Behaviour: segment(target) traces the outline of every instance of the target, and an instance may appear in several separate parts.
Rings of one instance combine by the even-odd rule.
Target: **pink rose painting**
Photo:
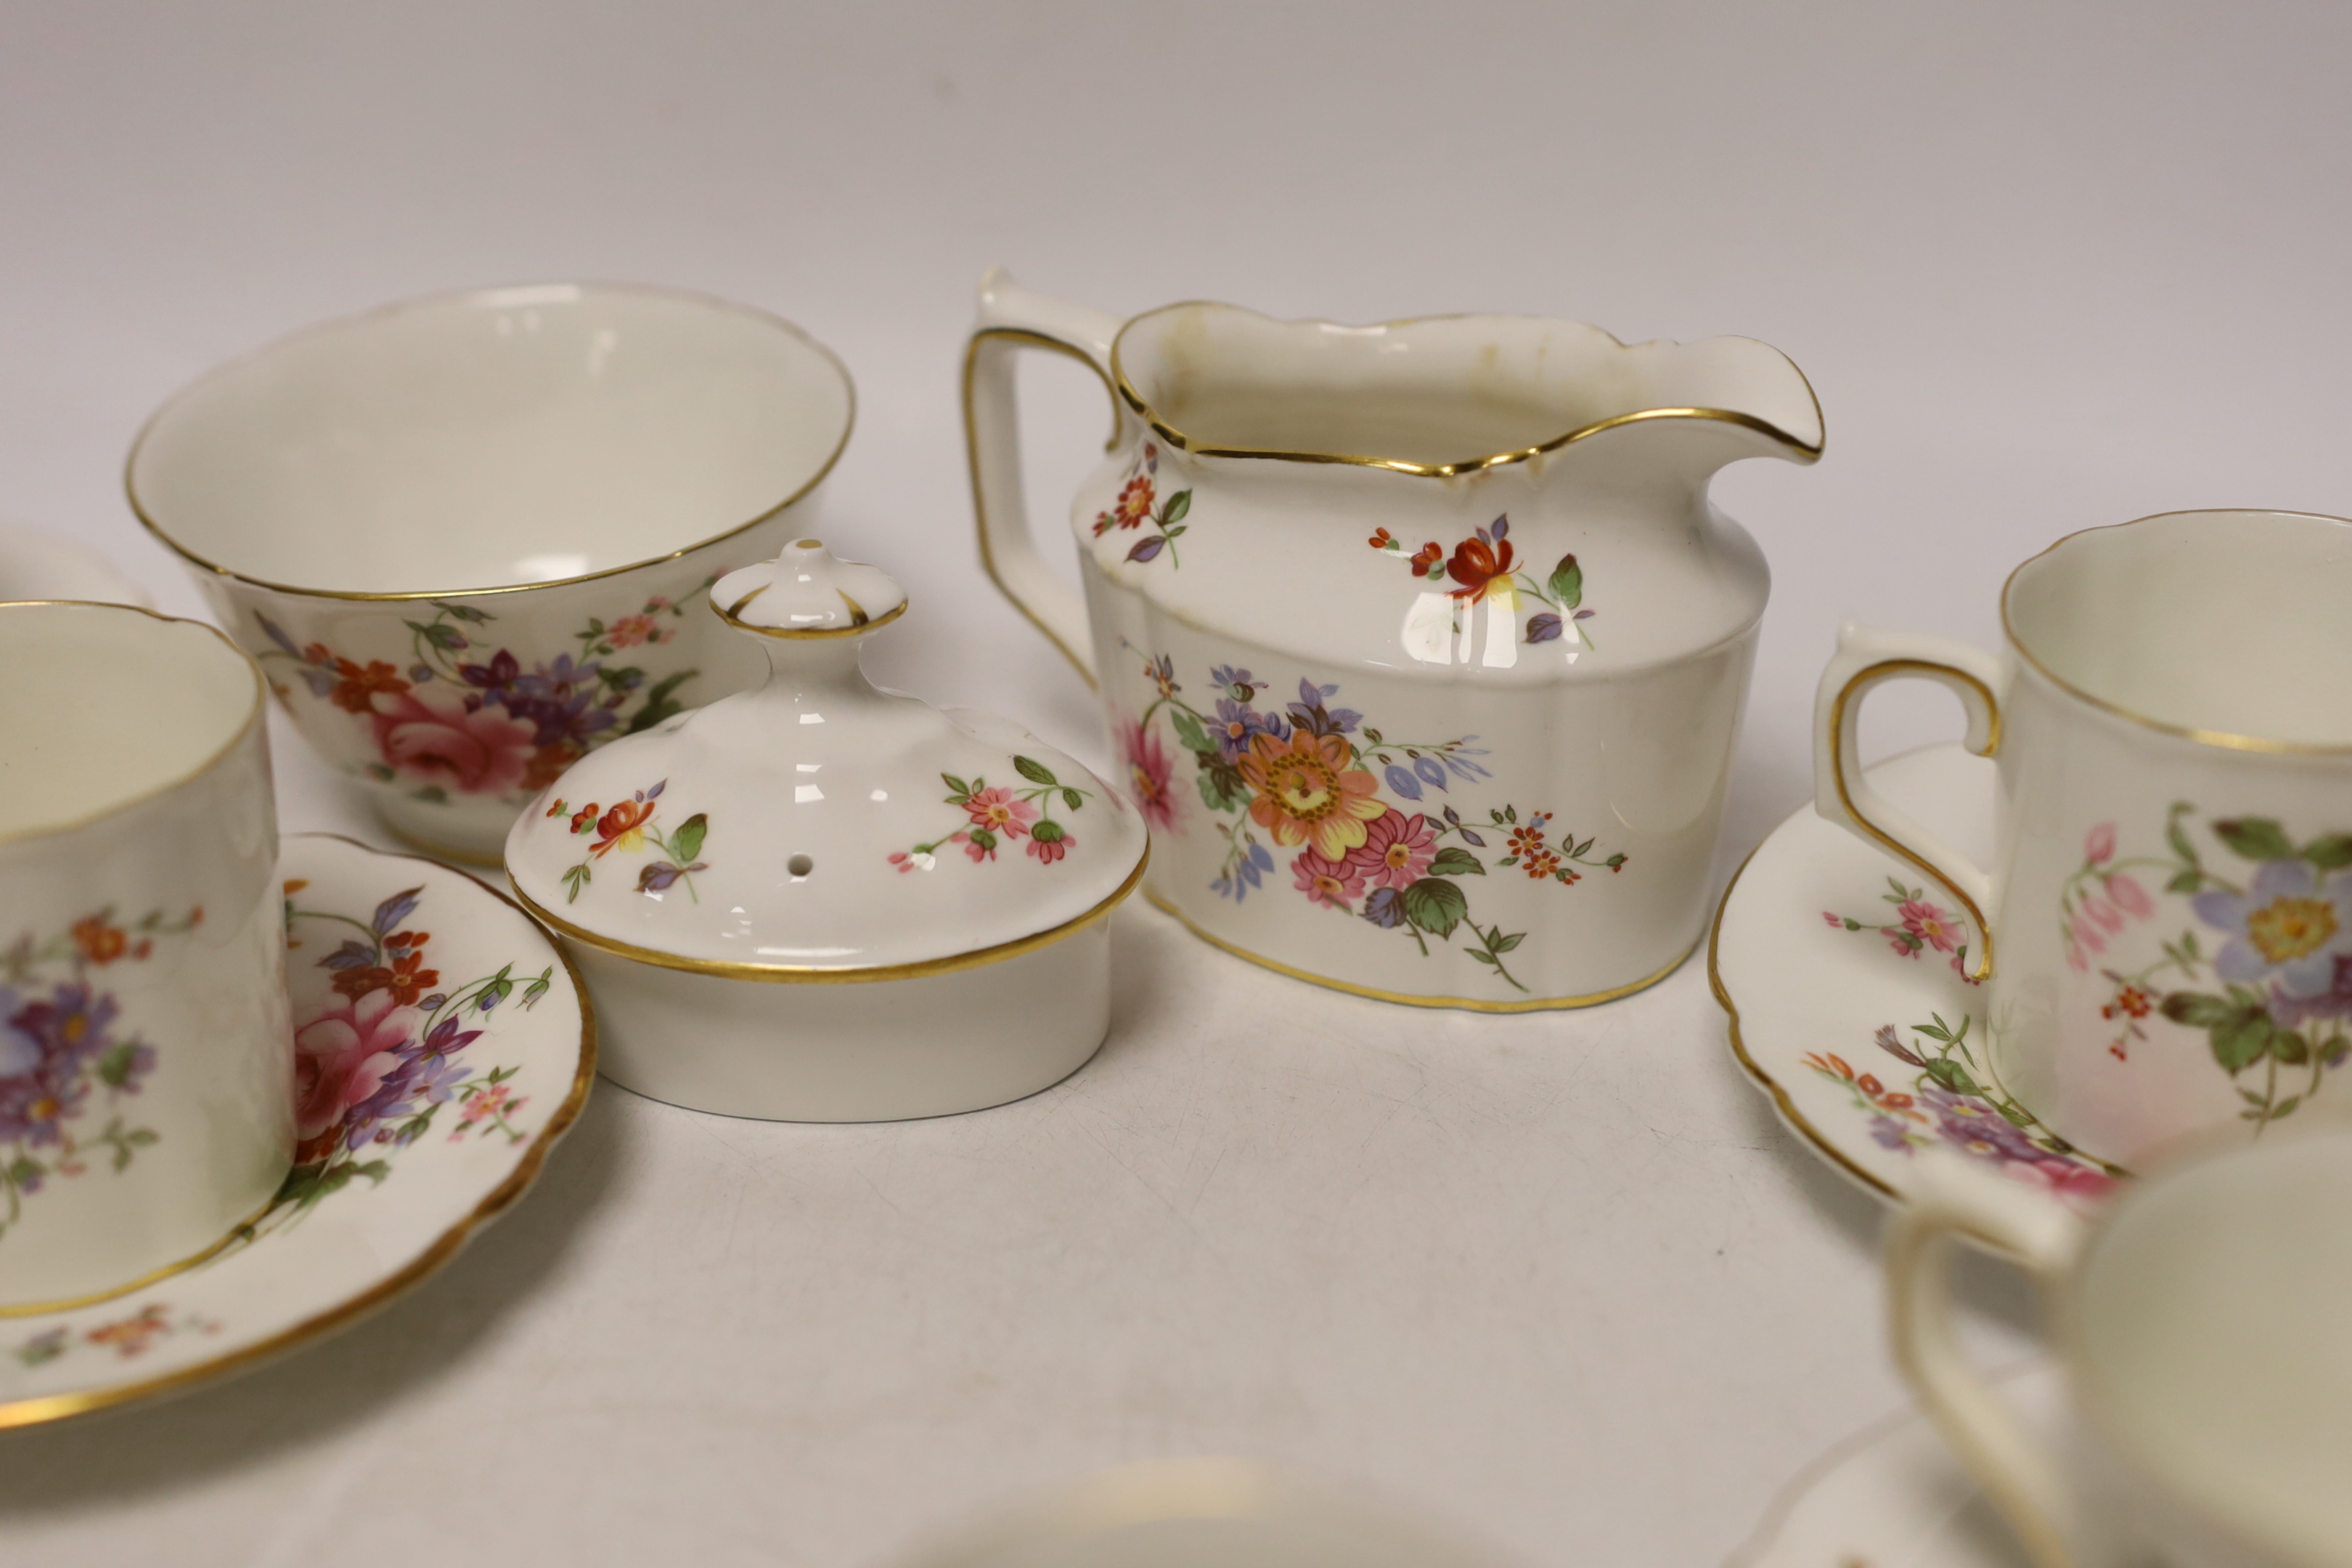
[[[394,695],[379,693],[373,700],[373,729],[384,763],[401,773],[418,775],[466,795],[503,795],[519,787],[535,752],[536,729],[497,706],[471,706],[466,695],[448,685],[425,685]]]
[[[368,1100],[403,1063],[400,1049],[415,1039],[425,1014],[417,1007],[399,1005],[389,989],[376,989],[355,999],[334,993],[325,1010],[296,1033],[298,1137],[307,1143],[341,1123],[348,1110]]]

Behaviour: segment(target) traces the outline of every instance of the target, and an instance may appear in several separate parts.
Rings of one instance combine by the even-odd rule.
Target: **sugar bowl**
[[[814,539],[800,539],[776,560],[730,573],[710,589],[710,609],[767,652],[767,682],[594,751],[554,782],[517,822],[507,839],[507,872],[526,906],[561,936],[583,969],[601,1020],[606,1075],[648,1096],[697,1110],[780,1120],[884,1121],[976,1110],[1035,1092],[1081,1067],[1106,1037],[1109,1015],[1108,914],[1139,883],[1150,846],[1144,821],[1118,791],[1008,721],[968,710],[947,711],[869,684],[859,666],[861,641],[906,612],[905,592],[878,568],[836,559]]]

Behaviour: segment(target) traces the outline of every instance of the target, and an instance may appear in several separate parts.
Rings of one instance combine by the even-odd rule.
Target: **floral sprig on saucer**
[[[1879,896],[1895,909],[1895,920],[1885,921],[1866,921],[1828,910],[1822,911],[1822,921],[1832,928],[1850,931],[1871,931],[1882,936],[1897,956],[1916,959],[1927,950],[1950,954],[1951,968],[1972,986],[1981,983],[1969,973],[1965,929],[1955,915],[1926,898],[1924,888],[1908,888],[1890,876],[1886,882],[1891,890]]]
[[[942,846],[957,843],[973,862],[993,861],[1003,840],[1027,838],[1026,853],[1045,865],[1058,863],[1078,842],[1050,813],[1056,796],[1069,812],[1080,811],[1092,792],[1062,784],[1049,768],[1029,757],[1016,754],[1011,761],[1026,786],[990,786],[982,776],[967,781],[949,773],[940,774],[950,792],[943,802],[962,808],[968,820],[941,838],[889,854],[888,862],[901,873],[933,869]]]
[[[24,1204],[53,1180],[83,1176],[100,1160],[117,1173],[128,1167],[138,1150],[156,1144],[160,1135],[115,1113],[95,1132],[76,1126],[97,1101],[114,1113],[155,1068],[158,1051],[134,1028],[121,1028],[120,1005],[100,976],[114,964],[146,962],[161,940],[186,934],[205,919],[201,905],[174,919],[157,910],[124,925],[110,905],[38,940],[27,932],[0,952],[0,1238],[21,1216]]]
[[[1570,625],[1591,619],[1596,612],[1580,605],[1585,577],[1574,553],[1563,555],[1541,583],[1519,563],[1510,541],[1507,513],[1457,542],[1450,554],[1434,540],[1425,543],[1409,558],[1413,576],[1433,582],[1453,581],[1448,595],[1459,604],[1473,605],[1492,596],[1510,608],[1521,594],[1549,608],[1531,614],[1524,628],[1524,640],[1530,645],[1559,639]],[[1367,541],[1373,549],[1402,556],[1403,543],[1381,526]],[[1578,626],[1578,636],[1588,647],[1595,646],[1587,629]]]
[[[1879,1048],[1913,1070],[1908,1088],[1889,1084],[1833,1053],[1807,1053],[1802,1059],[1808,1068],[1846,1088],[1855,1107],[1871,1118],[1871,1138],[1881,1147],[1905,1154],[1940,1144],[1995,1168],[2011,1179],[2076,1202],[2103,1198],[2124,1172],[2073,1147],[2010,1098],[1990,1087],[1968,1042],[1970,1017],[1963,1013],[1955,1026],[1935,1012],[1929,1024],[1910,1026],[1918,1041],[1907,1045],[1893,1024],[1881,1026],[1873,1038]]]
[[[431,933],[410,927],[425,894],[422,885],[394,893],[364,918],[337,910],[304,908],[296,900],[310,884],[296,879],[283,885],[289,953],[304,950],[317,923],[356,931],[315,963],[334,974],[327,997],[295,1016],[297,1145],[295,1162],[272,1210],[301,1213],[360,1176],[380,1184],[392,1172],[388,1157],[425,1135],[446,1103],[459,1106],[454,1137],[498,1132],[517,1143],[525,1136],[509,1119],[526,1104],[508,1086],[520,1069],[496,1067],[482,1078],[458,1060],[485,1033],[494,1011],[509,1001],[530,1010],[553,984],[551,965],[533,978],[516,977],[510,962],[496,973],[443,990],[438,969],[425,967]]]
[[[593,801],[574,811],[561,796],[553,801],[544,815],[550,818],[571,816],[570,831],[573,836],[596,835],[583,858],[562,874],[567,903],[575,901],[582,889],[592,881],[592,864],[614,850],[640,854],[649,844],[659,855],[640,868],[635,891],[655,895],[682,882],[693,901],[699,901],[690,876],[709,868],[698,858],[709,830],[708,813],[696,813],[666,834],[653,820],[667,779],[606,808]]]
[[[19,1342],[11,1352],[24,1367],[40,1366],[67,1355],[81,1346],[110,1352],[120,1360],[130,1361],[142,1355],[152,1344],[182,1333],[218,1334],[224,1323],[191,1311],[175,1312],[168,1302],[151,1301],[136,1311],[79,1331],[60,1324],[40,1331]]]
[[[1125,560],[1146,563],[1166,551],[1172,569],[1181,565],[1173,542],[1188,530],[1181,520],[1188,515],[1193,491],[1187,488],[1160,500],[1155,489],[1159,454],[1156,444],[1147,440],[1126,470],[1119,493],[1109,509],[1097,513],[1090,531],[1097,538],[1114,529],[1132,530],[1148,525],[1151,531],[1128,549]]]

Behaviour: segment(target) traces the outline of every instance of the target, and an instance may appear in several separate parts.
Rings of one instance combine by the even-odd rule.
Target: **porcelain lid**
[[[767,979],[882,978],[872,972],[983,963],[1046,942],[1103,913],[1136,885],[1149,847],[1146,826],[1119,792],[1007,720],[970,710],[943,710],[870,684],[857,664],[861,640],[905,611],[905,592],[877,567],[835,559],[817,541],[801,539],[778,558],[724,576],[709,591],[714,612],[767,647],[768,682],[604,746],[574,764],[514,825],[505,848],[509,878],[539,915],[572,938],[658,964]]]

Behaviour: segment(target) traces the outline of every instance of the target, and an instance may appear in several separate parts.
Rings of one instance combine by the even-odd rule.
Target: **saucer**
[[[1924,875],[1818,816],[1809,803],[1774,830],[1736,875],[1718,911],[1709,950],[1710,983],[1728,1015],[1733,1054],[1793,1130],[1837,1169],[1885,1199],[1903,1199],[1920,1148],[1949,1146],[2079,1207],[2097,1202],[2124,1172],[2079,1152],[2004,1093],[1986,1066],[1987,991],[1962,972],[1967,929]],[[1894,804],[1981,864],[1992,858],[1993,764],[1948,743],[1893,757],[1868,770],[1873,782]]]
[[[271,1207],[195,1266],[68,1310],[0,1314],[0,1429],[47,1422],[164,1393],[232,1372],[349,1325],[430,1275],[524,1192],[581,1108],[594,1073],[593,1018],[575,973],[547,936],[511,902],[467,876],[418,858],[380,852],[330,834],[288,836],[280,858],[288,924],[288,973],[297,1033],[298,1161]]]
[[[1785,1487],[1749,1541],[1731,1556],[1725,1568],[2029,1568],[2025,1555],[1926,1416],[1914,1410],[1875,1424],[1822,1456]],[[1995,1374],[2002,1396],[2036,1432],[2056,1431],[2063,1424],[2063,1374],[2054,1363],[2039,1359]]]
[[[0,518],[0,601],[63,599],[122,604],[152,609],[152,600],[100,556],[63,538]]]

